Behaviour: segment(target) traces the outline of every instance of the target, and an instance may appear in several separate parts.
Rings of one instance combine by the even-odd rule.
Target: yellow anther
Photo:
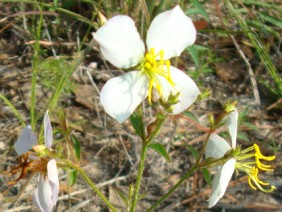
[[[260,159],[256,159],[256,164],[259,169],[266,171],[273,171],[273,169],[271,169],[271,167],[272,166],[263,164],[258,160]]]
[[[249,175],[248,180],[248,182],[251,188],[255,190],[257,189],[252,183],[251,181],[252,179]]]
[[[267,160],[267,161],[271,161],[275,159],[275,156],[264,156],[261,152],[259,146],[256,144],[253,145],[253,146],[255,150],[256,154],[255,156],[260,159]]]
[[[269,183],[264,181],[260,180],[258,175],[260,170],[265,171],[273,171],[273,170],[270,165],[264,164],[260,161],[262,160],[271,161],[275,159],[275,156],[264,156],[261,152],[259,147],[256,143],[254,145],[244,150],[240,151],[239,155],[236,157],[236,169],[243,171],[248,174],[248,182],[251,188],[255,190],[258,189],[264,192],[272,192],[275,188],[275,186],[271,186],[268,190],[263,187],[268,186],[269,188]]]
[[[256,181],[257,182],[262,185],[269,185],[269,183],[264,182],[258,179],[258,172],[259,172],[257,168],[255,167],[253,167],[252,174],[254,178]]]

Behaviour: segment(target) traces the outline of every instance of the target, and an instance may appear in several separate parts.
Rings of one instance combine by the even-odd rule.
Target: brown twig
[[[245,55],[241,49],[239,45],[232,35],[230,35],[230,37],[232,40],[234,45],[239,53],[241,57],[244,61],[247,67],[251,82],[253,89],[254,96],[256,104],[256,105],[260,106],[261,104],[261,103],[260,99],[257,85],[253,70],[248,60]]]

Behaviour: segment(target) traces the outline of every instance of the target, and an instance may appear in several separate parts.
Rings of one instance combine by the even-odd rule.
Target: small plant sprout
[[[8,183],[12,185],[16,183],[21,179],[25,178],[28,173],[39,173],[38,183],[36,188],[33,194],[33,202],[41,211],[46,212],[50,212],[56,204],[58,196],[59,190],[59,184],[57,167],[55,159],[50,159],[46,157],[46,152],[51,148],[52,142],[52,129],[47,110],[44,117],[44,131],[45,145],[38,145],[37,139],[35,134],[32,130],[30,126],[25,127],[22,134],[18,139],[15,144],[15,150],[19,156],[18,158],[19,164],[13,168],[8,173],[14,175],[20,171],[20,176],[15,180]],[[35,152],[31,150],[34,148]]]
[[[216,168],[218,169],[213,179],[211,195],[209,199],[208,207],[213,207],[223,196],[227,188],[229,182],[235,170],[245,172],[248,176],[248,182],[252,189],[258,189],[264,192],[272,192],[275,188],[274,186],[270,186],[269,183],[263,181],[258,178],[259,171],[273,171],[270,165],[263,164],[260,160],[270,161],[274,160],[276,156],[264,156],[261,152],[259,146],[255,144],[247,149],[241,150],[240,147],[236,148],[237,132],[238,113],[235,108],[234,111],[230,112],[228,116],[228,121],[227,125],[228,129],[231,139],[232,147],[221,137],[215,133],[211,134],[211,135],[206,146],[205,153],[206,157],[209,158],[217,159],[216,161],[221,165]],[[223,160],[217,160],[221,158]]]
[[[164,12],[155,17],[148,30],[146,39],[147,49],[142,41],[133,21],[130,17],[123,15],[117,15],[107,21],[93,36],[98,43],[104,58],[117,67],[125,69],[131,68],[135,70],[124,75],[113,78],[108,81],[102,89],[100,97],[101,104],[109,115],[121,123],[127,119],[144,99],[148,97],[149,105],[153,102],[160,102],[166,111],[172,114],[177,114],[185,110],[195,102],[200,92],[195,82],[182,71],[170,65],[169,59],[180,55],[183,50],[194,43],[196,38],[196,30],[190,18],[186,16],[179,6]]]

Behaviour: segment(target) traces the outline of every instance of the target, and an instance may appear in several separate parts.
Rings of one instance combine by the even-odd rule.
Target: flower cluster
[[[31,126],[26,126],[23,131],[23,132],[14,145],[16,152],[19,156],[18,158],[19,164],[9,172],[13,175],[20,171],[19,177],[14,181],[9,182],[10,185],[14,184],[27,175],[27,173],[39,173],[39,176],[37,186],[33,194],[33,202],[41,211],[46,212],[50,212],[56,204],[58,196],[59,190],[59,184],[57,166],[55,159],[49,159],[45,157],[41,157],[31,150],[39,147],[35,133],[32,131]],[[52,134],[52,129],[47,110],[44,117],[44,128],[45,148],[50,149],[53,141]]]
[[[155,97],[156,101],[168,103],[170,98],[175,99],[168,111],[173,114],[177,114],[187,109],[190,105],[194,103],[200,92],[195,82],[182,71],[170,65],[169,59],[176,56],[179,56],[186,47],[193,44],[196,38],[196,30],[190,18],[186,16],[178,5],[174,9],[166,11],[158,15],[152,22],[148,30],[146,38],[147,52],[145,46],[138,33],[133,20],[129,16],[119,15],[115,16],[108,20],[93,36],[98,43],[104,58],[117,67],[125,69],[132,68],[137,70],[131,71],[122,76],[115,77],[109,80],[102,89],[100,97],[101,103],[108,114],[121,123],[127,119],[144,99],[148,97],[148,102],[151,104]]]
[[[238,113],[236,109],[228,115],[228,121],[227,125],[231,140],[232,145],[230,146],[226,141],[226,140],[215,133],[212,133],[206,146],[205,154],[207,158],[219,158],[228,157],[228,160],[224,162],[224,164],[217,167],[217,171],[213,179],[212,186],[211,197],[210,195],[208,206],[213,207],[224,194],[227,188],[229,182],[235,170],[245,172],[248,176],[248,182],[252,189],[258,189],[264,192],[271,192],[276,188],[273,186],[269,186],[269,183],[263,181],[258,178],[259,171],[273,171],[270,165],[263,164],[261,160],[270,161],[275,160],[275,156],[264,156],[261,152],[259,146],[256,144],[246,149],[242,150],[239,148],[236,149]],[[266,185],[269,188],[265,188]]]

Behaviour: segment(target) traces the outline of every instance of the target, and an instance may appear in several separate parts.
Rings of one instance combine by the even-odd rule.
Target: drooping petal
[[[144,55],[145,49],[144,43],[141,39],[134,22],[130,17],[122,15],[117,15],[110,19],[95,33],[93,33],[95,40],[99,43],[101,51],[106,60],[107,60],[115,66],[121,68],[127,68],[132,67],[138,64],[142,59]]]
[[[35,145],[37,145],[37,138],[35,134],[32,130],[30,125],[29,125],[24,128],[22,133],[16,142],[14,146],[16,151],[18,155],[20,155],[27,152],[29,150]]]
[[[147,33],[147,41],[146,39],[148,49],[154,48],[156,53],[160,51],[160,50],[164,50],[165,56],[164,54],[164,59],[168,59],[172,57],[179,56],[184,49],[188,46],[192,45],[195,41],[196,37],[196,30],[191,19],[185,15],[179,6],[177,6],[171,10],[166,11],[162,13],[155,17],[151,24]]]
[[[53,140],[52,129],[51,123],[49,117],[48,112],[47,110],[44,116],[44,132],[45,146],[49,149],[51,148]]]
[[[39,178],[38,185],[34,192],[33,197],[33,201],[36,206],[43,212],[49,212],[51,211],[53,206],[52,198],[52,189],[49,183],[49,180],[42,175],[40,175]]]
[[[229,114],[229,119],[227,125],[229,132],[229,133],[231,137],[232,144],[232,148],[235,149],[236,147],[237,136],[238,122],[238,112],[236,108],[234,108],[236,109]]]
[[[51,198],[52,200],[53,206],[55,206],[57,202],[59,190],[59,185],[58,172],[57,168],[56,161],[57,160],[53,159],[49,161],[47,165],[47,174],[50,186],[51,186],[52,194]]]
[[[236,161],[234,158],[232,158],[226,162],[223,166],[219,167],[219,169],[213,179],[211,195],[209,199],[208,206],[209,208],[214,206],[218,201],[221,197],[222,198],[227,188],[229,182],[232,176],[235,169],[235,165]]]
[[[226,140],[214,133],[210,135],[210,137],[206,146],[205,153],[206,158],[212,157],[213,158],[220,158],[224,156],[226,152],[230,150],[231,149],[230,145],[226,142]]]
[[[129,72],[122,76],[115,77],[107,81],[107,82],[104,86],[101,91],[100,97],[100,101],[104,108],[107,113],[116,120],[121,123],[127,119],[134,111],[136,108],[147,96],[148,80],[146,76],[141,74],[137,71]]]

